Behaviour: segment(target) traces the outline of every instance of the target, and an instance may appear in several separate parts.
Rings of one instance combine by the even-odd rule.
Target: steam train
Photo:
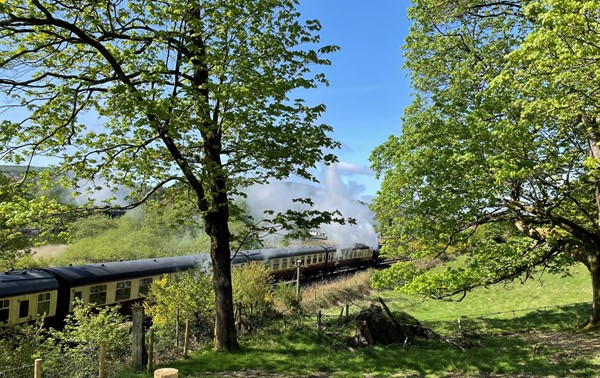
[[[60,326],[66,316],[72,309],[74,300],[78,298],[85,303],[91,303],[99,306],[121,304],[123,308],[129,308],[133,303],[141,301],[146,296],[153,281],[166,274],[171,275],[196,267],[208,270],[210,265],[210,256],[206,254],[90,264],[83,265],[20,270],[0,273],[0,323],[15,324],[36,320],[43,316],[46,324],[50,326]],[[232,266],[252,262],[261,262],[266,265],[276,279],[284,279],[293,277],[299,266],[302,275],[314,275],[336,271],[344,268],[373,265],[378,262],[378,251],[360,243],[351,248],[339,249],[332,245],[279,248],[241,251],[232,256]]]

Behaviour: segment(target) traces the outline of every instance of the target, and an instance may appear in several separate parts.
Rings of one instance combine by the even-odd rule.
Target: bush
[[[42,320],[35,323],[0,327],[0,376],[19,378],[33,376],[33,361],[37,358],[43,358],[43,376],[47,378],[67,376],[71,378],[97,377],[99,366],[99,346],[102,341],[106,348],[106,356],[107,376],[115,377],[119,375],[127,361],[126,357],[130,348],[128,329],[123,325],[125,318],[119,314],[117,306],[111,307],[93,308],[89,305],[84,305],[79,301],[75,305],[73,314],[68,316],[63,330],[45,329]]]
[[[302,296],[296,296],[296,290],[295,286],[289,285],[284,284],[286,283],[280,283],[275,289],[273,294],[274,309],[279,313],[283,315],[289,315],[298,314],[301,312],[302,308],[301,309]]]
[[[242,325],[249,329],[254,328],[253,326],[258,323],[271,307],[273,301],[272,292],[273,279],[268,268],[264,264],[256,262],[233,266],[232,271],[232,285],[234,301],[236,302],[238,327],[242,329]]]
[[[41,350],[40,345],[42,345],[47,336],[42,320],[34,324],[13,325],[11,326],[5,325],[0,328],[0,377],[10,377],[19,378],[23,377],[30,378],[33,374],[33,360],[39,356]]]
[[[67,316],[64,329],[60,331],[50,329],[50,337],[45,340],[44,347],[45,351],[41,356],[44,361],[44,377],[62,377],[67,375],[71,378],[93,377],[98,375],[100,348],[101,343],[105,344],[107,376],[117,376],[127,363],[130,347],[129,329],[124,326],[125,318],[119,312],[119,306],[93,307],[89,305],[85,305],[78,299],[74,305],[73,313]]]
[[[97,237],[108,230],[114,229],[118,227],[117,220],[109,217],[103,214],[99,214],[79,219],[72,223],[68,228],[68,230],[71,240],[75,241],[85,239]]]
[[[192,328],[190,334],[196,342],[201,342],[211,334],[214,318],[214,294],[211,277],[199,269],[194,269],[179,273],[175,276],[166,275],[152,284],[144,305],[146,312],[152,319],[156,337],[155,349],[166,355],[172,352],[176,342],[175,334],[177,321],[181,320],[179,332],[188,319]]]

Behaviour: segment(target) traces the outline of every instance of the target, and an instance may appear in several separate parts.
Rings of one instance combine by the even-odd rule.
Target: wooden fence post
[[[100,344],[99,363],[99,370],[98,377],[100,378],[104,378],[105,376],[105,366],[106,348],[105,343],[103,340]]]
[[[176,338],[175,342],[177,349],[179,346],[179,309],[176,310],[175,328],[176,326],[175,333],[175,338]]]
[[[300,294],[300,275],[301,269],[300,271],[300,266],[298,263],[297,267],[296,276],[296,299],[298,299]]]
[[[34,363],[34,378],[42,378],[42,359],[36,359]]]
[[[132,362],[133,366],[143,366],[143,355],[145,343],[144,336],[144,308],[141,306],[132,306],[132,320],[133,324],[132,329],[133,336],[132,341]]]
[[[317,329],[319,332],[322,331],[322,313],[320,309],[317,314]]]
[[[184,347],[183,352],[184,358],[187,358],[188,354],[188,350],[189,330],[189,319],[186,319],[185,324],[184,343]]]
[[[147,374],[150,374],[151,369],[152,371],[153,359],[154,339],[153,332],[154,334],[152,327],[149,331],[149,338],[148,353],[147,370]]]
[[[345,317],[347,321],[349,314],[349,304],[346,304],[345,307]]]

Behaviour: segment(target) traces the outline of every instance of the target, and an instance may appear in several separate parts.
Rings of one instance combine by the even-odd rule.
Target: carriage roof
[[[58,283],[52,274],[46,271],[37,269],[28,269],[26,270],[17,270],[0,273],[0,298],[5,297],[3,298],[14,296],[39,292],[44,292],[58,289]]]
[[[46,268],[47,270],[69,283],[71,286],[99,282],[104,282],[130,278],[144,277],[186,270],[202,265],[209,260],[208,255],[204,254],[199,255],[181,256],[157,258],[89,264],[75,266],[57,267]]]

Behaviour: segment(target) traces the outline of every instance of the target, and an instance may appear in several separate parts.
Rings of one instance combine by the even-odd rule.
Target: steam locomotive
[[[126,309],[134,303],[141,301],[147,294],[152,282],[166,274],[171,275],[196,267],[206,270],[210,269],[210,257],[207,253],[194,255],[125,261],[36,269],[27,269],[0,273],[0,323],[15,324],[31,321],[45,316],[44,320],[48,326],[60,325],[68,313],[72,311],[73,302],[77,298],[97,306],[121,304]],[[254,261],[264,263],[276,279],[292,278],[299,267],[302,275],[314,275],[336,271],[344,268],[373,265],[378,262],[378,251],[364,245],[358,244],[351,248],[339,249],[332,245],[295,247],[251,250],[237,252],[232,257],[233,266]]]

